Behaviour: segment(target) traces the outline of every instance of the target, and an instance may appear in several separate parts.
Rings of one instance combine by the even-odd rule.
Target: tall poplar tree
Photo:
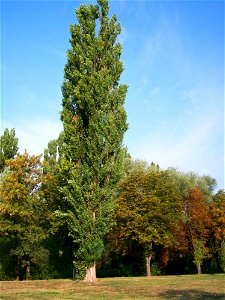
[[[123,107],[127,90],[127,85],[119,84],[120,76],[124,68],[120,58],[123,46],[115,41],[121,31],[121,27],[115,15],[108,17],[109,9],[108,0],[98,0],[98,5],[82,5],[76,11],[78,23],[70,26],[71,37],[70,41],[71,47],[68,51],[68,61],[64,70],[64,80],[62,88],[63,97],[61,117],[64,127],[63,144],[60,150],[60,158],[61,170],[64,178],[62,188],[64,215],[66,217],[69,230],[74,242],[74,263],[77,274],[85,277],[88,282],[96,280],[95,262],[101,255],[104,248],[103,238],[110,228],[115,190],[116,185],[121,175],[124,152],[122,146],[123,135],[127,128],[126,113]]]

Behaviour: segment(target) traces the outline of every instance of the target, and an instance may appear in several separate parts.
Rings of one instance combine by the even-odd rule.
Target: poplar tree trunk
[[[150,255],[146,257],[146,273],[147,277],[150,277],[151,275],[151,270],[150,266],[152,255],[151,253]]]
[[[95,282],[96,280],[96,264],[92,265],[90,268],[89,267],[86,271],[85,281],[88,282]],[[92,214],[93,222],[97,221],[96,220],[96,214],[94,211]]]
[[[94,265],[87,269],[86,274],[84,281],[89,282],[95,282],[96,280],[96,266],[94,263]]]

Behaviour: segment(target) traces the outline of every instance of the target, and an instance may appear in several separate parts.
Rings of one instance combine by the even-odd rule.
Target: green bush
[[[151,274],[154,276],[158,276],[163,275],[163,273],[161,269],[161,268],[157,262],[153,262],[151,265]]]

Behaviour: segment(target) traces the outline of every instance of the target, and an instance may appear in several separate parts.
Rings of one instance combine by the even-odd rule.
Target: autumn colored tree
[[[169,168],[168,171],[170,172],[170,176],[176,181],[176,184],[180,192],[182,199],[186,198],[191,190],[196,188],[200,190],[204,198],[206,203],[209,204],[212,202],[213,198],[213,192],[216,186],[216,180],[213,178],[209,176],[201,176],[193,172],[184,173],[174,168]]]
[[[224,253],[222,256],[223,250],[224,252],[225,230],[225,191],[223,190],[218,190],[216,194],[213,196],[213,200],[210,206],[210,214],[212,222],[212,226],[210,228],[210,234],[209,245],[211,253],[212,256],[216,265],[219,266],[221,263],[221,257],[224,257]],[[222,269],[224,268],[221,265]]]
[[[169,171],[171,175],[177,183],[176,184],[180,192],[181,197],[183,202],[183,219],[180,223],[181,226],[179,231],[174,233],[180,242],[178,247],[174,249],[178,256],[182,256],[184,260],[191,261],[195,260],[194,258],[195,248],[197,244],[197,241],[202,242],[203,248],[204,258],[209,258],[209,248],[208,241],[209,235],[210,221],[211,217],[209,213],[209,208],[213,201],[213,191],[216,185],[216,180],[209,176],[200,176],[194,172],[185,173],[173,168],[170,168]]]
[[[213,197],[213,201],[210,207],[210,213],[212,220],[212,227],[213,233],[217,246],[217,247],[222,243],[220,242],[225,241],[225,191],[223,190],[219,190]]]
[[[51,228],[51,217],[48,213],[47,202],[44,197],[42,188],[50,178],[42,174],[42,166],[40,160],[40,156],[29,156],[27,152],[22,155],[18,154],[15,159],[7,160],[5,163],[7,167],[7,172],[1,181],[0,188],[1,192],[0,201],[0,238],[7,239],[10,243],[10,247],[9,255],[15,258],[16,274],[17,280],[19,277],[19,269],[24,268],[25,272],[24,278],[28,279],[30,275],[30,270],[31,262],[34,260],[37,249],[40,244],[48,235]]]
[[[116,204],[117,204],[115,214],[116,225],[111,235],[111,239],[123,250],[125,245],[130,241],[135,241],[143,247],[146,260],[146,272],[147,276],[151,276],[150,264],[153,253],[153,249],[154,245],[162,245],[166,247],[172,246],[176,242],[173,235],[173,231],[176,227],[181,216],[181,205],[179,193],[170,177],[168,172],[160,170],[158,166],[153,165],[148,169],[140,169],[140,163],[139,167],[121,181],[120,188],[120,192]]]
[[[206,242],[209,235],[209,227],[211,223],[211,219],[209,213],[209,207],[206,203],[206,201],[201,191],[197,188],[194,188],[189,191],[188,196],[183,199],[183,210],[184,218],[182,223],[181,223],[179,239],[180,241],[180,248],[183,249],[190,250],[193,256],[197,269],[198,273],[201,274],[201,264],[204,256],[203,251],[205,255],[207,251],[205,247]],[[195,256],[198,258],[194,258]]]
[[[8,128],[7,127],[4,131],[4,132],[0,139],[0,172],[2,172],[4,168],[5,162],[5,160],[13,158],[16,154],[18,150],[18,138],[16,138],[15,133],[15,129],[11,129],[10,132]]]
[[[123,70],[123,65],[120,59],[122,48],[116,41],[117,37],[121,31],[121,27],[115,15],[110,18],[109,14],[108,0],[98,0],[98,5],[82,5],[76,11],[78,23],[70,26],[71,37],[70,41],[71,47],[68,52],[68,61],[65,67],[64,80],[62,88],[63,98],[61,118],[64,127],[62,147],[60,151],[60,165],[63,179],[61,189],[65,206],[60,215],[66,219],[70,235],[73,239],[74,249],[74,264],[78,275],[85,277],[89,281],[96,280],[95,262],[101,255],[104,248],[103,238],[110,228],[112,220],[113,202],[117,182],[121,178],[124,152],[122,148],[123,134],[127,129],[126,114],[123,106],[128,86],[119,83],[120,76]]]

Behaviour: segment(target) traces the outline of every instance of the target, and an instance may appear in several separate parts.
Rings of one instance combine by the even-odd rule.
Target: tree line
[[[71,46],[67,53],[68,60],[64,70],[64,79],[62,87],[62,103],[61,120],[64,127],[57,140],[50,141],[42,156],[29,155],[27,151],[22,154],[18,153],[18,141],[14,129],[6,129],[1,137],[0,168],[0,279],[82,278],[90,282],[96,280],[96,276],[117,276],[174,274],[193,273],[195,267],[198,273],[204,272],[222,272],[225,267],[225,194],[223,190],[214,193],[216,181],[209,176],[202,176],[192,173],[185,173],[173,168],[164,170],[154,163],[148,164],[142,161],[134,161],[123,146],[123,136],[128,127],[124,103],[128,86],[120,83],[120,76],[124,69],[120,58],[123,48],[116,40],[122,29],[115,15],[109,16],[108,0],[98,0],[97,5],[81,5],[76,11],[77,23],[70,26]]]
[[[203,272],[225,272],[225,193],[222,189],[214,193],[216,181],[209,176],[201,176],[191,172],[185,173],[173,168],[164,170],[154,163],[149,164],[139,160],[134,161],[124,149],[122,176],[116,188],[112,205],[106,208],[112,210],[109,229],[102,239],[103,249],[96,261],[98,276],[128,276],[199,273]],[[65,178],[61,171],[59,150],[60,144],[60,139],[49,142],[48,149],[45,149],[43,160],[38,156],[31,156],[25,151],[24,155],[18,153],[18,140],[15,136],[15,130],[6,129],[1,139],[1,163],[0,234],[0,279],[84,278],[85,274],[82,262],[75,254],[79,249],[75,241],[82,236],[88,240],[87,225],[81,223],[77,227],[73,213],[71,219],[71,209],[63,198],[63,191]],[[71,227],[74,228],[74,235],[71,234]],[[89,257],[86,252],[84,257]]]

